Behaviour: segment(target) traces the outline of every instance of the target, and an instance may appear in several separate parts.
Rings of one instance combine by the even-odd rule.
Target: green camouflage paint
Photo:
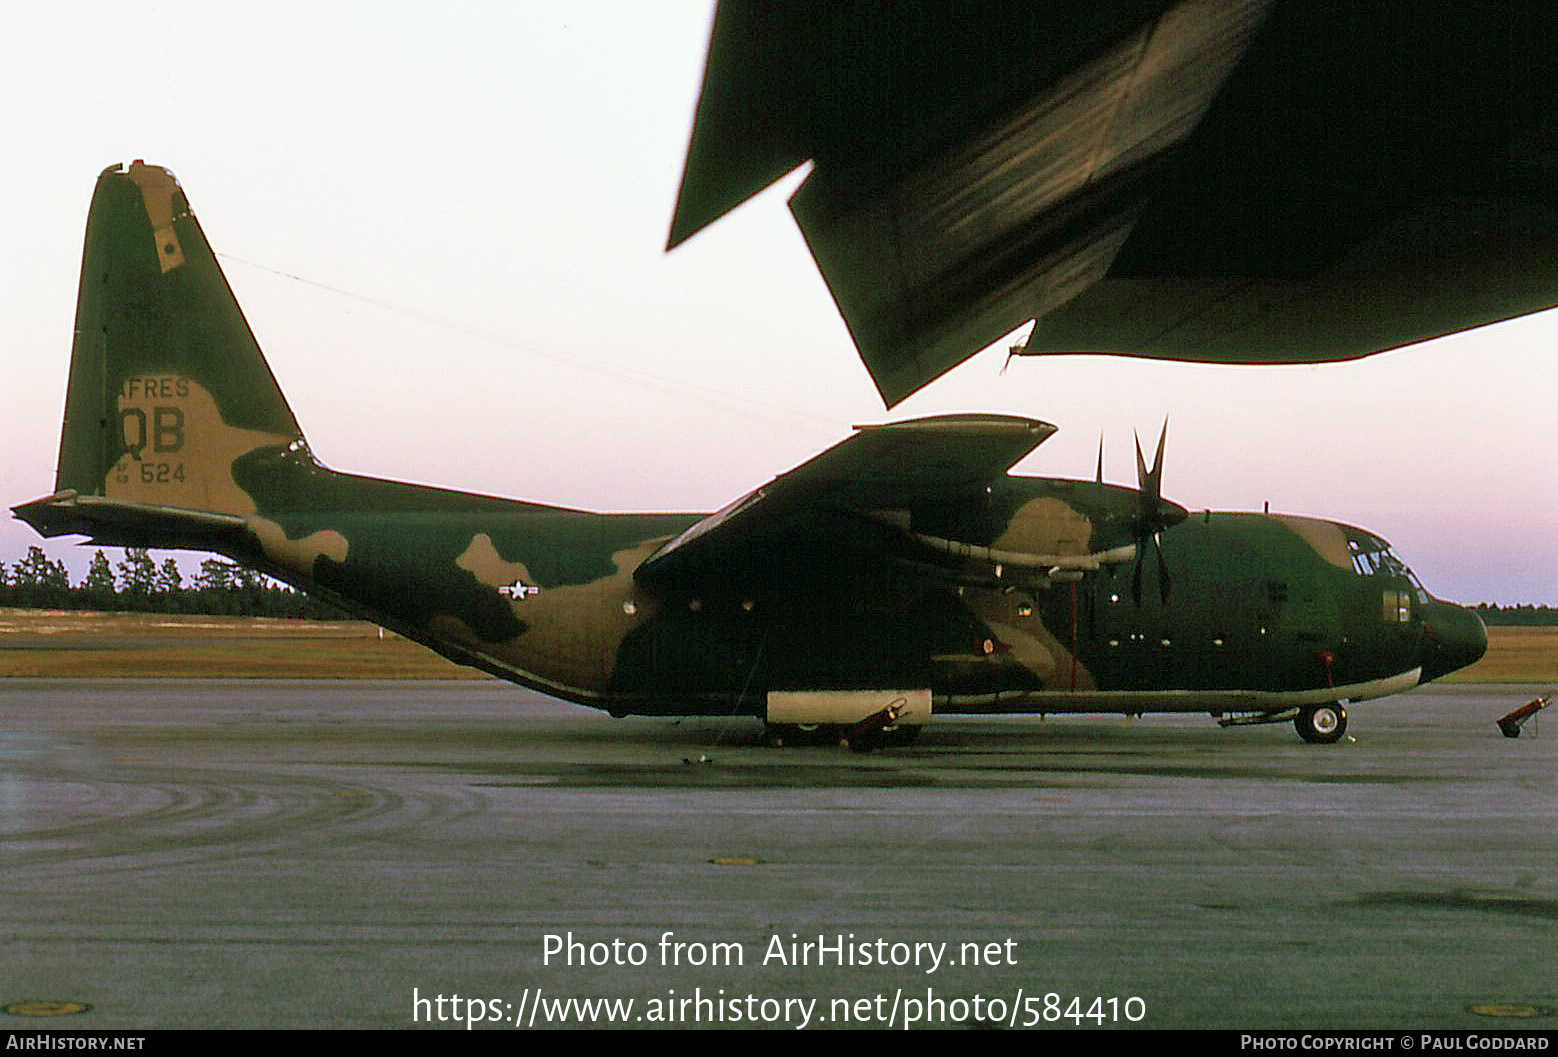
[[[55,494],[15,509],[44,535],[85,534],[98,544],[193,548],[221,553],[337,603],[459,661],[558,696],[623,714],[763,713],[769,691],[928,688],[942,711],[1256,711],[1399,690],[1477,659],[1486,641],[1474,615],[1429,597],[1377,537],[1331,522],[1254,514],[1196,513],[1162,502],[1155,517],[1174,590],[1132,593],[1128,565],[1144,544],[1142,492],[1096,482],[1014,477],[1005,472],[1055,427],[1009,416],[946,416],[866,429],[716,515],[608,515],[336,473],[314,460],[178,184],[166,170],[138,162],[102,173],[90,212]]]

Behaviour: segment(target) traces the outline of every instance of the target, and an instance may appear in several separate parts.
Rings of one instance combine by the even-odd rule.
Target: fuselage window
[[[1412,614],[1412,595],[1410,591],[1402,590],[1384,590],[1383,595],[1383,616],[1386,623],[1410,623]]]

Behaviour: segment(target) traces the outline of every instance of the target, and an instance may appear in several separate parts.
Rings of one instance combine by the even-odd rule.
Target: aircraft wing
[[[1282,363],[1346,359],[1558,305],[1558,5],[1539,0],[1483,5],[1450,0],[1385,0],[1353,5],[1317,0],[1001,0],[980,4],[850,0],[822,6],[720,0],[670,241],[674,246],[807,159],[814,167],[790,205],[874,381],[889,407],[1030,318],[1039,320],[1026,353],[1111,353],[1209,362]]]
[[[634,576],[647,581],[679,580],[715,568],[750,564],[749,555],[778,543],[793,543],[801,538],[848,546],[848,533],[859,533],[859,524],[832,518],[828,515],[904,509],[916,501],[969,494],[984,488],[1055,432],[1055,426],[1037,420],[993,414],[965,414],[932,417],[880,425],[858,426],[851,437],[696,523],[662,546],[639,566]]]

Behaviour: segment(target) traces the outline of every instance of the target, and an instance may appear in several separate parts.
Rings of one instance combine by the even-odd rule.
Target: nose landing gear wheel
[[[1340,702],[1304,707],[1293,721],[1300,737],[1308,743],[1329,744],[1337,742],[1344,736],[1347,725],[1347,713]]]

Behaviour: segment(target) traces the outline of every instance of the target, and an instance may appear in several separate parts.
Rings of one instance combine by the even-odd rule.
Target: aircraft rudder
[[[243,515],[256,510],[256,499],[235,479],[235,462],[262,449],[299,449],[303,437],[178,182],[167,169],[139,162],[107,168],[99,177],[88,218],[71,363],[55,490],[165,508]]]

